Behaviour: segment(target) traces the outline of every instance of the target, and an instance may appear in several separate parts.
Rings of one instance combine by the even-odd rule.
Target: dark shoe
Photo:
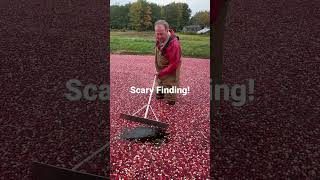
[[[164,99],[164,96],[156,96],[156,99]]]
[[[175,101],[166,101],[167,104],[171,105],[175,105]]]
[[[162,93],[156,93],[156,99],[164,99],[164,94]]]

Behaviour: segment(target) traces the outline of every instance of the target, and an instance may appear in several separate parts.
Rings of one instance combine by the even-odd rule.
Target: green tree
[[[152,30],[154,24],[157,20],[162,19],[166,20],[170,24],[170,28],[175,29],[173,30],[180,31],[189,22],[191,13],[190,9],[186,3],[171,3],[165,6],[160,6],[154,3],[149,3],[145,0],[137,0],[136,2],[131,4],[127,4],[123,6],[115,5],[111,6],[110,11],[110,25],[112,29],[131,29],[139,31]]]
[[[128,29],[129,19],[128,14],[130,6],[130,4],[127,4],[123,6],[116,5],[112,5],[110,8],[110,25],[111,29]]]
[[[179,29],[178,28],[178,12],[176,8],[176,3],[171,3],[163,7],[164,8],[163,13],[163,18],[169,23],[170,27],[171,28],[175,30]]]
[[[185,3],[171,3],[167,5],[162,7],[163,9],[161,12],[162,18],[166,20],[170,25],[171,28],[177,31],[179,31],[189,22],[191,11],[187,4]]]
[[[211,26],[210,25],[210,12],[206,11],[201,11],[199,12],[198,12],[192,17],[190,21],[192,25],[198,25],[202,27],[202,28],[207,27]]]
[[[154,3],[153,3],[148,4],[150,5],[152,14],[152,24],[154,24],[157,20],[162,19],[161,14],[162,9],[160,5],[159,7],[158,5]]]
[[[191,14],[191,10],[188,6],[188,4],[184,3],[177,3],[178,9],[177,7],[178,11],[178,29],[181,30],[182,30],[184,26],[186,26],[189,22]]]

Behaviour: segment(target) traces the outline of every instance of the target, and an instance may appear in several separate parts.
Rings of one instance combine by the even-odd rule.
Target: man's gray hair
[[[158,25],[162,25],[166,28],[164,29],[169,29],[169,25],[167,21],[163,20],[159,20],[155,22],[155,26]]]

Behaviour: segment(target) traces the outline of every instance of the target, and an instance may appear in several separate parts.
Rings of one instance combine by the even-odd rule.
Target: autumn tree
[[[131,28],[137,30],[137,31],[141,31],[143,27],[143,15],[142,0],[138,0],[137,2],[131,4],[129,11],[129,19]]]
[[[139,0],[136,2],[131,4],[129,11],[130,26],[131,24],[132,29],[139,31],[147,30],[151,28],[152,26],[152,9],[150,5],[144,0]]]
[[[150,6],[151,5],[146,5],[144,8],[144,16],[143,20],[144,28],[142,29],[146,30],[150,30],[153,26],[152,19],[152,10]]]

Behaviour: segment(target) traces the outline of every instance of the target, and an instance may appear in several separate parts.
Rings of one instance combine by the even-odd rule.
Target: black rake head
[[[167,129],[168,126],[170,126],[166,123],[161,122],[145,118],[134,116],[120,113],[120,118],[135,122],[143,123],[144,124],[154,126],[160,128]]]

